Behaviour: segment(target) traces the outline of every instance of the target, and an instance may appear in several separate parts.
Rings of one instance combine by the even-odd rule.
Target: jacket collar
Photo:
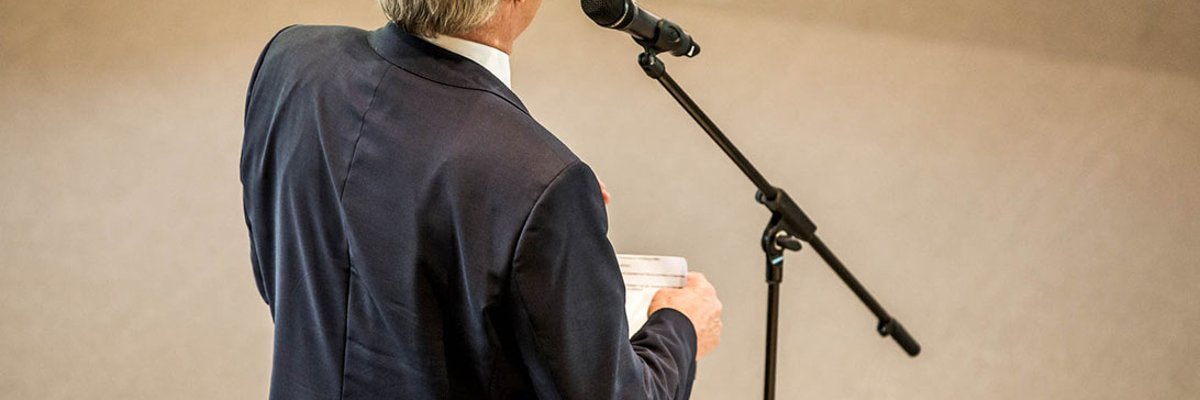
[[[402,30],[392,22],[370,33],[368,41],[374,51],[392,64],[411,73],[433,81],[456,87],[490,92],[504,99],[528,115],[528,110],[514,93],[489,71],[475,62],[416,37]]]

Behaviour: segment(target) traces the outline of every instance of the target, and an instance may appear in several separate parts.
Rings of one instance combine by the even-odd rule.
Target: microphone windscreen
[[[603,26],[609,26],[619,21],[625,14],[629,0],[581,0],[581,5],[584,12],[596,23]]]

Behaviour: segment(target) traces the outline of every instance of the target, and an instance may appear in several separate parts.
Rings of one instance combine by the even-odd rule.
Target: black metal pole
[[[657,80],[677,101],[686,111],[752,182],[760,192],[770,193],[773,188],[761,173],[753,166],[720,129],[673,79],[665,70],[665,66],[656,55],[649,53],[642,53],[639,57],[639,62],[651,77]]]
[[[780,283],[768,283],[768,308],[766,326],[766,350],[764,374],[764,399],[771,400],[775,399],[777,359],[779,299]]]
[[[888,314],[815,233],[816,226],[784,190],[772,186],[718,127],[672,78],[666,71],[665,66],[654,51],[648,48],[639,57],[639,63],[648,76],[658,81],[701,127],[758,189],[757,200],[772,212],[772,217],[763,238],[763,248],[767,263],[768,303],[766,356],[765,360],[764,399],[774,400],[777,351],[779,303],[779,287],[782,281],[783,254],[785,250],[799,251],[801,247],[800,241],[808,242],[826,263],[878,319],[877,331],[883,336],[891,336],[909,356],[917,356],[921,347],[908,333],[900,323]]]

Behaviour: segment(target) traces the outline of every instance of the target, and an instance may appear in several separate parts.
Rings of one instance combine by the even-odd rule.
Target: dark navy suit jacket
[[[594,174],[572,152],[534,120],[516,96],[482,66],[407,34],[391,24],[374,32],[344,27],[296,26],[281,31],[262,53],[249,88],[241,172],[254,275],[275,323],[271,399],[616,399],[687,398],[695,375],[696,336],[690,321],[670,308],[657,312],[631,340],[624,315],[622,278],[607,234],[607,216]]]

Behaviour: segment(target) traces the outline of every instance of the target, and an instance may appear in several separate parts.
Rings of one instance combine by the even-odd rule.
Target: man
[[[690,276],[687,288],[661,291],[649,309],[649,322],[630,339],[624,316],[622,279],[609,241],[602,190],[590,169],[532,118],[508,86],[508,54],[537,11],[541,0],[382,0],[392,23],[373,32],[343,27],[289,27],[275,36],[261,55],[249,88],[241,172],[256,282],[276,324],[271,395],[273,399],[611,399],[688,398],[697,360],[719,343],[721,307],[713,289],[700,275]]]

